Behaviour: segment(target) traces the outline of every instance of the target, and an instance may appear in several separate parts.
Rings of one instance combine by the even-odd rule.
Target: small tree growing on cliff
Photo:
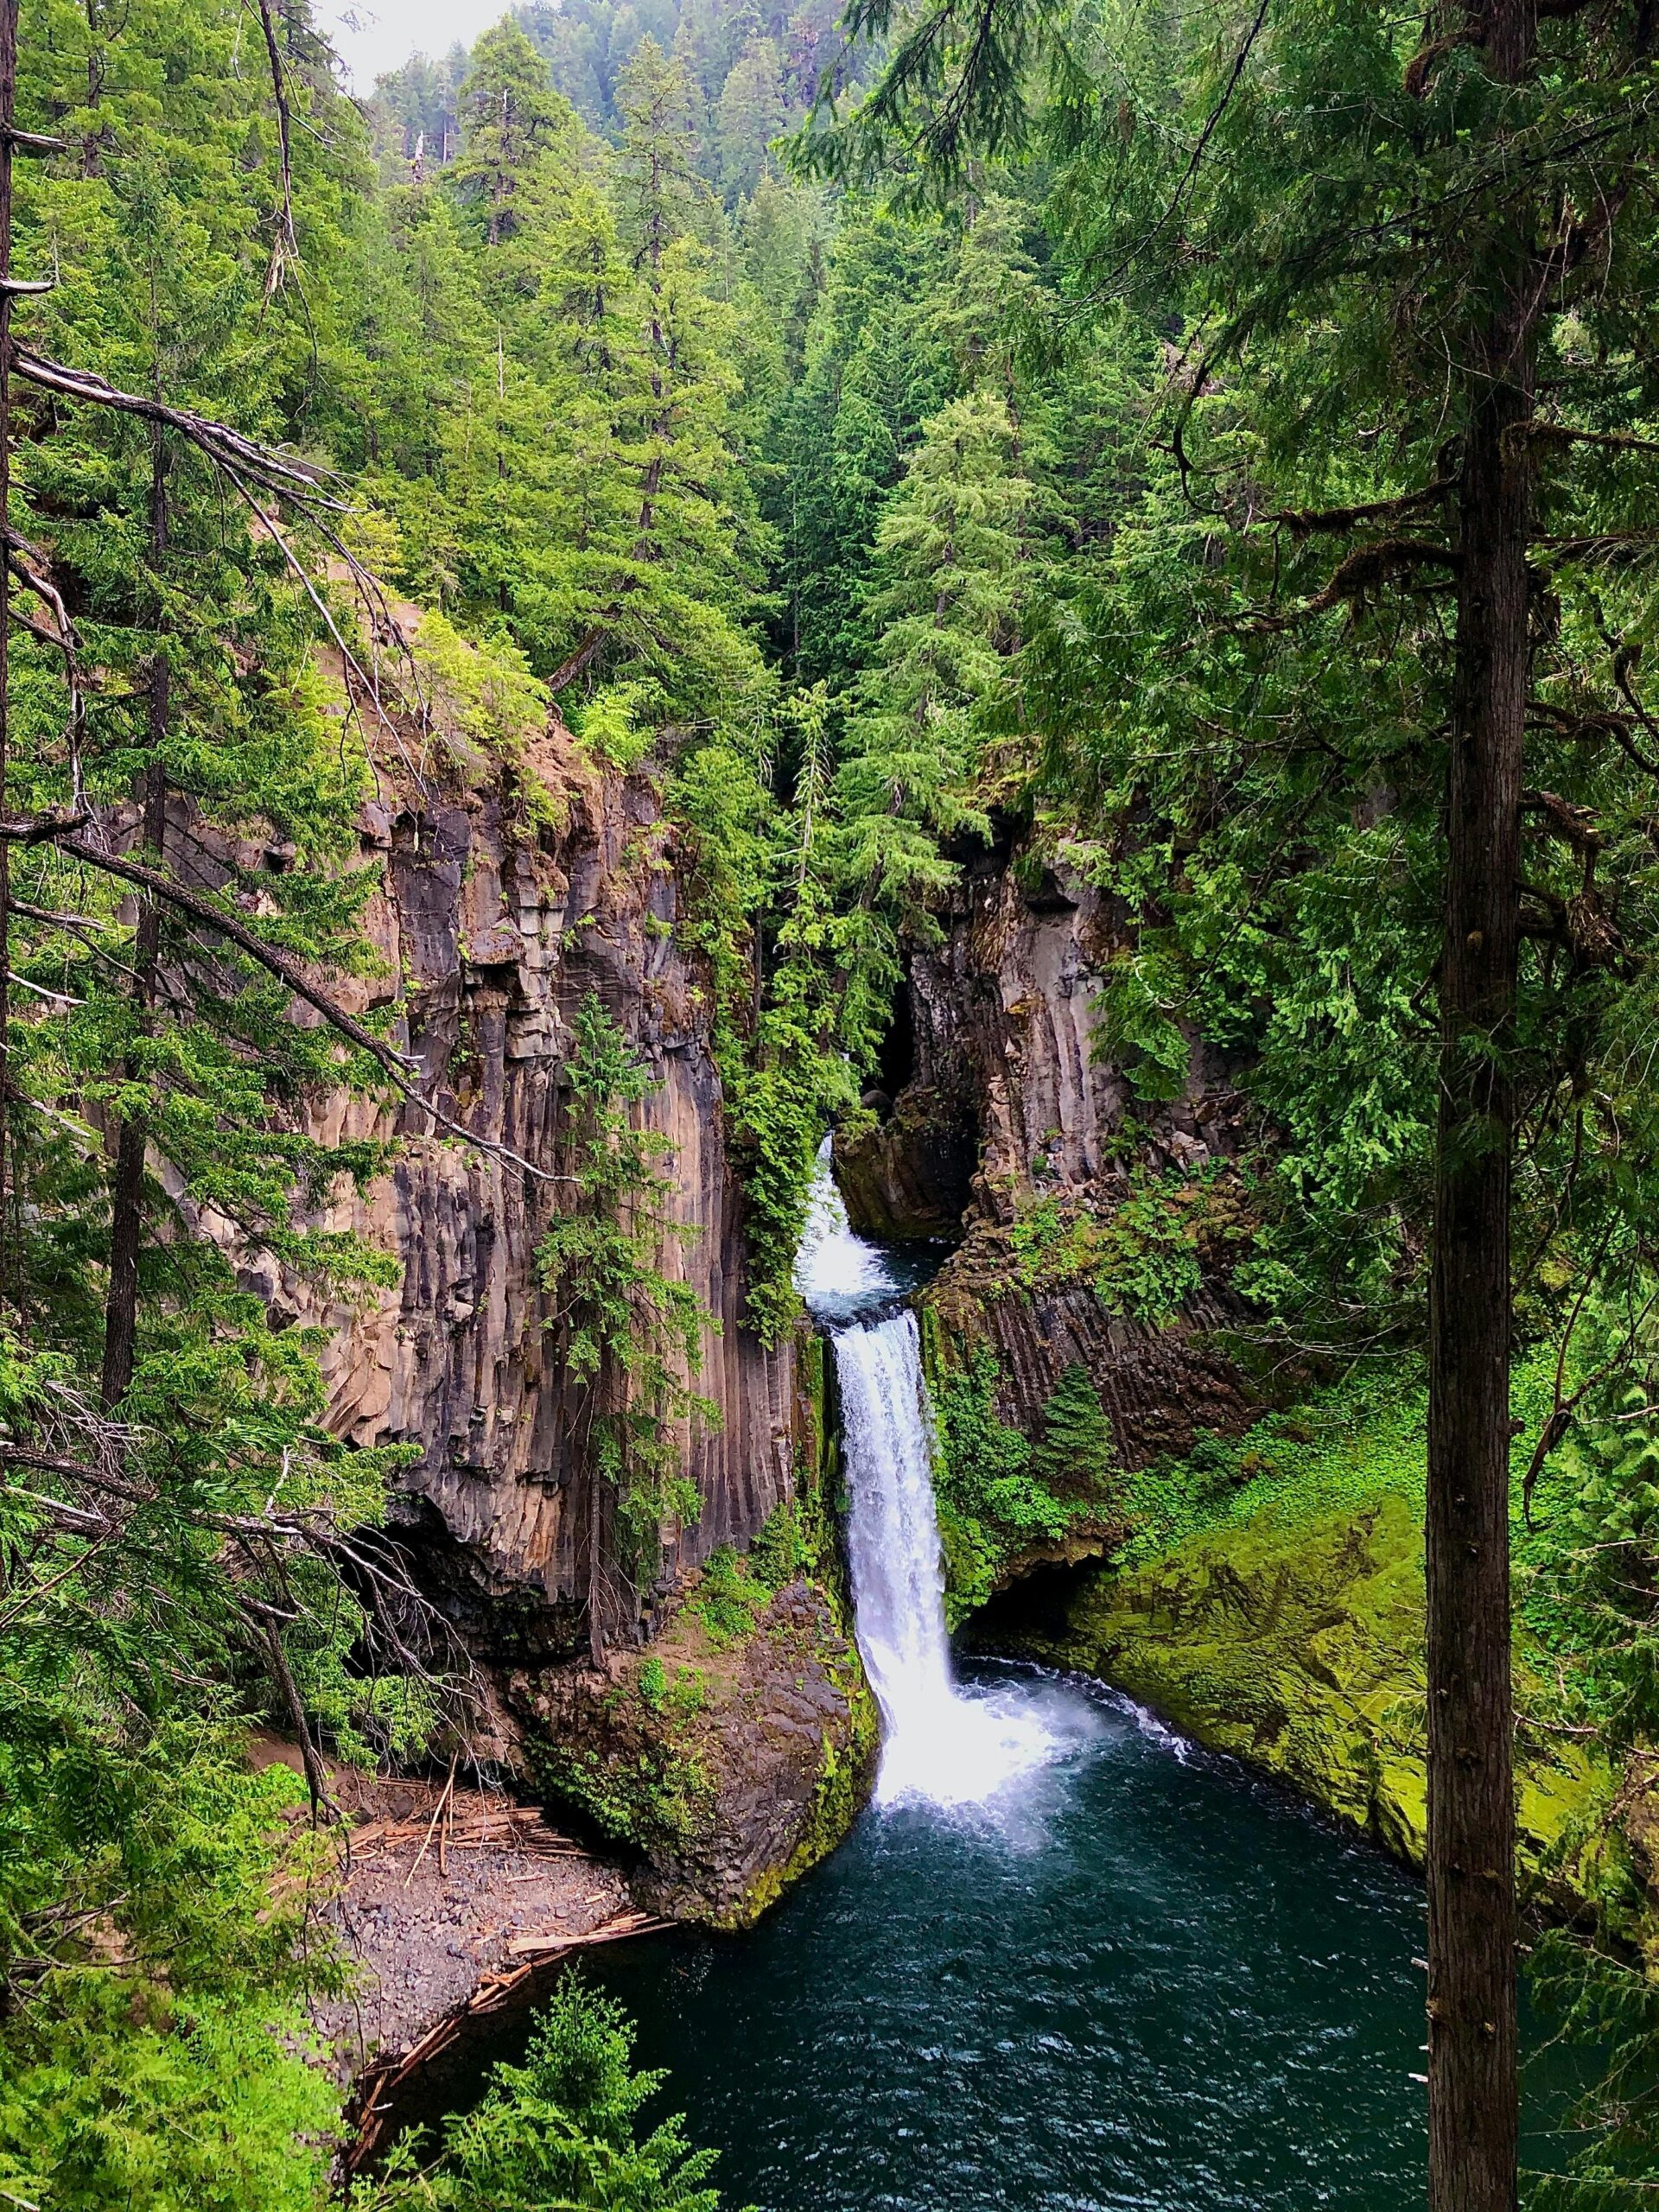
[[[696,1231],[669,1218],[664,1202],[671,1187],[659,1166],[672,1147],[666,1138],[635,1126],[632,1113],[653,1087],[650,1077],[594,991],[589,991],[575,1012],[574,1053],[563,1070],[569,1100],[561,1204],[539,1249],[539,1273],[550,1297],[546,1325],[559,1337],[567,1373],[578,1393],[573,1445],[587,1474],[588,1637],[593,1663],[602,1665],[615,1612],[615,1574],[632,1583],[656,1564],[659,1528],[665,1516],[695,1521],[701,1508],[696,1487],[675,1469],[673,1430],[681,1421],[717,1422],[718,1408],[690,1387],[701,1366],[702,1330],[717,1325],[687,1281],[664,1274],[658,1262],[665,1244],[683,1244]]]
[[[1100,1493],[1117,1471],[1116,1444],[1112,1425],[1085,1366],[1074,1361],[1063,1370],[1043,1408],[1044,1428],[1041,1440],[1033,1448],[1029,1464],[1032,1474],[1051,1488]]]

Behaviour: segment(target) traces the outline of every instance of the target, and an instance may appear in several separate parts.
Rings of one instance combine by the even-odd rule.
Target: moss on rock
[[[1420,1516],[1405,1497],[1387,1492],[1310,1518],[1266,1511],[1191,1535],[1160,1557],[1122,1573],[1104,1567],[1084,1574],[1055,1630],[1027,1641],[1039,1656],[1101,1676],[1154,1709],[1198,1741],[1239,1756],[1363,1829],[1408,1863],[1421,1866],[1426,1829],[1424,1584]],[[1523,1864],[1537,1874],[1551,1865],[1605,1797],[1612,1777],[1580,1745],[1522,1727],[1519,1739],[1519,1814]],[[1523,1690],[1528,1673],[1524,1643],[1517,1653]]]
[[[618,1656],[606,1671],[567,1667],[513,1676],[509,1696],[524,1725],[524,1757],[530,1775],[551,1802],[575,1808],[637,1859],[633,1890],[649,1909],[726,1929],[750,1925],[796,1878],[839,1843],[864,1803],[874,1777],[878,1735],[874,1707],[854,1644],[842,1632],[831,1594],[800,1573],[772,1592],[728,1554],[717,1592],[690,1589],[664,1634],[646,1649]]]

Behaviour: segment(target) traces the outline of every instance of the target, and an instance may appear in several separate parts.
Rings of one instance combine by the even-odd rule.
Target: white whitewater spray
[[[794,1287],[817,1319],[832,1327],[896,1293],[898,1286],[878,1249],[851,1231],[845,1205],[834,1178],[830,1138],[826,1136],[818,1152],[807,1218],[793,1268]]]
[[[1018,1777],[1048,1763],[1059,1748],[1028,1698],[963,1694],[954,1677],[945,1621],[941,1548],[932,1487],[933,1435],[915,1315],[907,1310],[860,1320],[849,1318],[893,1291],[880,1251],[852,1233],[832,1178],[826,1144],[796,1273],[797,1286],[812,1310],[828,1322],[848,1321],[833,1337],[840,1389],[849,1512],[848,1538],[859,1647],[884,1719],[884,1740],[877,1802],[922,1800],[943,1806],[969,1807],[993,1798]]]

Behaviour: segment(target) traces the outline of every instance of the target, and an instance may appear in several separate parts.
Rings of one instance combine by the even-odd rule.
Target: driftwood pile
[[[351,2137],[340,2163],[346,2176],[359,2174],[378,2152],[397,2109],[398,2091],[422,2069],[453,2046],[474,2020],[503,2008],[534,1976],[570,1951],[664,1930],[674,1923],[643,1911],[628,1910],[586,1932],[533,1929],[512,1938],[505,1948],[512,1961],[484,1974],[466,2000],[454,2006],[407,2049],[379,2054],[359,2077],[346,2113]],[[402,1886],[408,1888],[430,1853],[440,1878],[448,1878],[451,1854],[510,1853],[526,1862],[526,1872],[505,1878],[509,1881],[535,1880],[535,1863],[589,1857],[581,1846],[552,1827],[538,1810],[497,1797],[455,1790],[453,1771],[429,1816],[372,1818],[349,1832],[348,1850],[354,1868],[389,1860],[393,1866],[412,1852]]]

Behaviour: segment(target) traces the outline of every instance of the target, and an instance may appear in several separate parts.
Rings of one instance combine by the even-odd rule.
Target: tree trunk
[[[1527,560],[1534,500],[1525,427],[1531,415],[1536,297],[1526,238],[1517,223],[1513,267],[1497,271],[1503,302],[1470,341],[1471,408],[1459,492],[1461,569],[1446,810],[1447,868],[1440,982],[1441,1048],[1431,1304],[1427,1506],[1429,2181],[1432,2212],[1514,2212],[1517,2196],[1516,1942],[1509,1535],[1511,1161],[1514,1118],[1513,1033],[1518,975],[1519,817],[1529,650]],[[1484,18],[1488,67],[1512,82],[1528,66],[1536,28],[1532,0],[1497,0]]]
[[[11,1235],[12,1215],[7,1195],[9,1137],[11,1097],[10,1043],[10,847],[0,843],[0,1301],[12,1295],[22,1274]],[[0,280],[10,277],[12,238],[14,141],[17,54],[18,0],[0,0]],[[3,547],[10,514],[11,296],[0,281],[0,547]],[[10,573],[3,555],[0,553],[0,816],[8,811],[10,753]]]
[[[611,1484],[603,1468],[604,1456],[595,1433],[601,1418],[594,1409],[613,1404],[616,1382],[608,1354],[593,1383],[587,1435],[588,1479],[587,1544],[588,1560],[587,1619],[589,1662],[596,1670],[605,1668],[608,1653],[610,1512]]]
[[[100,1396],[105,1412],[118,1408],[130,1385],[136,1351],[139,1258],[143,1226],[143,1187],[147,1139],[145,1117],[135,1112],[120,1125],[112,1188],[108,1287]],[[169,725],[169,670],[163,646],[158,644],[150,673],[149,708],[149,760],[143,779],[143,835],[146,847],[157,863],[164,862],[167,787],[162,749]],[[141,905],[136,933],[134,999],[141,1028],[147,1027],[154,998],[161,924],[160,905],[152,898]],[[165,454],[161,428],[152,429],[150,558],[159,564],[166,548]],[[137,1071],[130,1062],[124,1072],[132,1080]]]

